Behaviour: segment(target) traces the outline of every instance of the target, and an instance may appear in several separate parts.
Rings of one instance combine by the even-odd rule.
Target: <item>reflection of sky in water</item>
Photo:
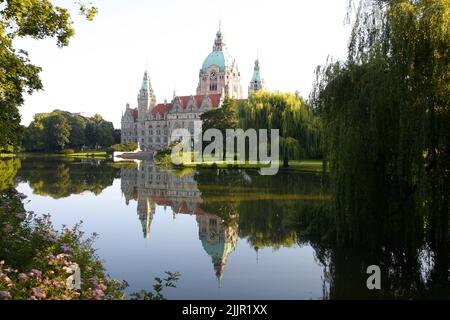
[[[71,226],[80,221],[84,221],[84,230],[88,233],[96,232],[100,235],[96,243],[100,257],[105,261],[108,271],[113,278],[127,280],[130,284],[129,292],[151,288],[154,276],[163,276],[164,271],[180,271],[181,277],[177,289],[167,289],[164,294],[170,299],[314,299],[322,298],[323,270],[314,260],[314,251],[310,246],[286,248],[274,251],[270,248],[259,250],[258,254],[244,239],[239,239],[235,249],[228,257],[220,287],[214,270],[212,258],[207,254],[199,238],[199,226],[195,215],[179,214],[174,221],[171,208],[157,205],[155,214],[151,222],[149,239],[144,238],[141,224],[137,214],[137,201],[131,201],[127,207],[121,188],[121,181],[117,178],[111,187],[107,188],[97,197],[90,193],[86,193],[56,200],[51,198],[34,195],[27,183],[19,183],[18,190],[28,195],[31,202],[26,205],[28,210],[33,210],[39,214],[50,213],[56,228],[60,229],[63,224]]]

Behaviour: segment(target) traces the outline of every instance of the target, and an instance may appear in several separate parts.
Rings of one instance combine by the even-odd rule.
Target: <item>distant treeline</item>
[[[112,145],[120,142],[120,129],[115,129],[112,123],[104,120],[101,116],[97,114],[92,117],[86,117],[68,112],[59,110],[54,110],[53,112],[36,114],[33,121],[28,127],[24,128],[24,135],[22,143],[22,147],[27,151],[59,151],[68,148],[79,149],[83,147],[90,148],[108,147]]]

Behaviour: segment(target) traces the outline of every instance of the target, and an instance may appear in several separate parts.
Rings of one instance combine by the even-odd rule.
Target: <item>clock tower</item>
[[[240,82],[240,73],[236,62],[228,53],[222,32],[219,27],[214,43],[213,50],[206,58],[199,73],[199,83],[197,89],[197,95],[203,95],[223,93],[228,97],[238,99],[242,99],[242,90]]]

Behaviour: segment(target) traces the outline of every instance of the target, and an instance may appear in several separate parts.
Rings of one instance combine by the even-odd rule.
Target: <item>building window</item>
[[[149,133],[151,135],[153,135],[153,130],[150,130]]]
[[[217,82],[213,82],[211,83],[210,84],[210,91],[217,91]]]

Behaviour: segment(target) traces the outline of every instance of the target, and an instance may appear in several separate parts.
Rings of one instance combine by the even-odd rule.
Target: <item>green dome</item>
[[[148,91],[149,89],[149,80],[148,73],[149,72],[145,71],[142,84],[141,89],[143,91]]]
[[[210,244],[203,236],[201,240],[202,244],[202,245],[207,254],[213,258],[220,258],[218,259],[224,258],[231,254],[232,251],[233,253],[234,247],[232,243],[225,242],[223,236],[221,236],[218,241],[213,244]]]
[[[226,56],[223,51],[213,51],[208,55],[203,64],[202,69],[203,72],[207,72],[208,68],[213,65],[219,67],[220,71],[224,71],[226,65],[228,61],[226,60],[228,60]]]
[[[261,80],[260,71],[256,70],[255,70],[253,74],[252,81],[253,82],[260,82]]]
[[[256,59],[255,62],[254,71],[251,82],[261,82],[260,70],[259,63],[259,59]]]

